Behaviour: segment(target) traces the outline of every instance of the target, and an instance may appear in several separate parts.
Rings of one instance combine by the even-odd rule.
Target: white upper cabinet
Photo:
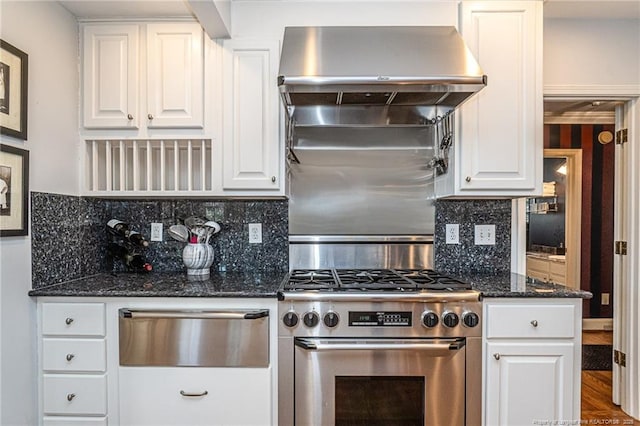
[[[83,29],[83,124],[86,129],[136,129],[141,127],[154,128],[203,128],[204,100],[203,33],[198,23],[155,23],[151,24],[86,24]]]
[[[542,1],[531,0],[527,1],[462,1],[460,8],[460,30],[469,48],[487,76],[487,86],[461,106],[457,112],[458,128],[450,174],[437,179],[436,190],[438,196],[470,197],[479,196],[517,197],[531,195],[541,192],[543,144],[542,39]]]
[[[138,108],[138,59],[139,25],[92,25],[83,27],[83,122],[85,128],[138,128],[139,123]]]
[[[223,44],[223,186],[224,190],[243,189],[276,190],[281,189],[280,180],[279,101],[277,85],[279,46],[278,41],[248,40],[225,40]]]
[[[163,24],[147,24],[147,126],[151,128],[199,128],[203,127],[203,107],[204,103],[203,72],[203,33],[199,24]]]

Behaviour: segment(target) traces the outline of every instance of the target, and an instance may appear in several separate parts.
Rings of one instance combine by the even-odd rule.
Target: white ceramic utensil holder
[[[187,269],[187,275],[195,276],[210,275],[210,268],[214,259],[214,251],[212,245],[201,243],[189,243],[184,248],[182,254],[183,261]]]

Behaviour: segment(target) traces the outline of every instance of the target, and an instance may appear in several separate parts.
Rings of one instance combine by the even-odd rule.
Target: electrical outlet
[[[251,223],[248,225],[249,233],[249,243],[262,243],[262,224],[260,223]]]
[[[459,224],[446,224],[446,244],[459,244]]]
[[[610,294],[608,293],[602,293],[601,296],[601,304],[604,305],[609,305],[610,303]]]
[[[495,245],[495,225],[475,225],[475,236],[474,241],[475,245]]]
[[[157,241],[162,242],[163,240],[163,224],[161,223],[151,223],[151,231],[150,240],[153,241]]]

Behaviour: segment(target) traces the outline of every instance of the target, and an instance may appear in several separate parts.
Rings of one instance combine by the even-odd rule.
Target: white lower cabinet
[[[277,378],[273,366],[277,364],[277,300],[273,298],[155,298],[42,297],[38,299],[39,393],[39,424],[43,426],[139,426],[146,425],[217,426],[268,426],[276,424]],[[263,367],[133,367],[120,365],[119,338],[119,309],[148,310],[193,310],[197,312],[223,310],[269,310],[268,329],[269,362]]]
[[[272,399],[270,390],[271,372],[270,368],[209,368],[187,367],[120,367],[119,374],[120,421],[122,425],[167,425],[214,426],[218,425],[257,426],[270,424]]]
[[[45,415],[59,414],[94,415],[106,415],[107,409],[107,394],[106,377],[104,374],[100,375],[83,375],[79,374],[75,375],[65,374],[44,374],[43,381],[43,392],[45,396],[43,408]]]
[[[485,327],[483,340],[484,380],[484,425],[524,426],[544,422],[539,424],[559,424],[580,419],[581,329],[581,299],[556,299],[485,299],[484,308]]]
[[[41,378],[41,409],[43,425],[107,425],[107,392],[105,322],[105,303],[39,303],[40,330],[39,341],[41,350],[40,354]]]

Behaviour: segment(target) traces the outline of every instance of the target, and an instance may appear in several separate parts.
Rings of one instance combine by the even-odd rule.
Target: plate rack
[[[86,140],[85,163],[85,173],[86,191],[91,194],[122,195],[149,194],[166,195],[173,193],[190,194],[212,190],[213,185],[212,176],[212,139],[187,139],[157,140],[151,139],[117,140],[93,139]]]

